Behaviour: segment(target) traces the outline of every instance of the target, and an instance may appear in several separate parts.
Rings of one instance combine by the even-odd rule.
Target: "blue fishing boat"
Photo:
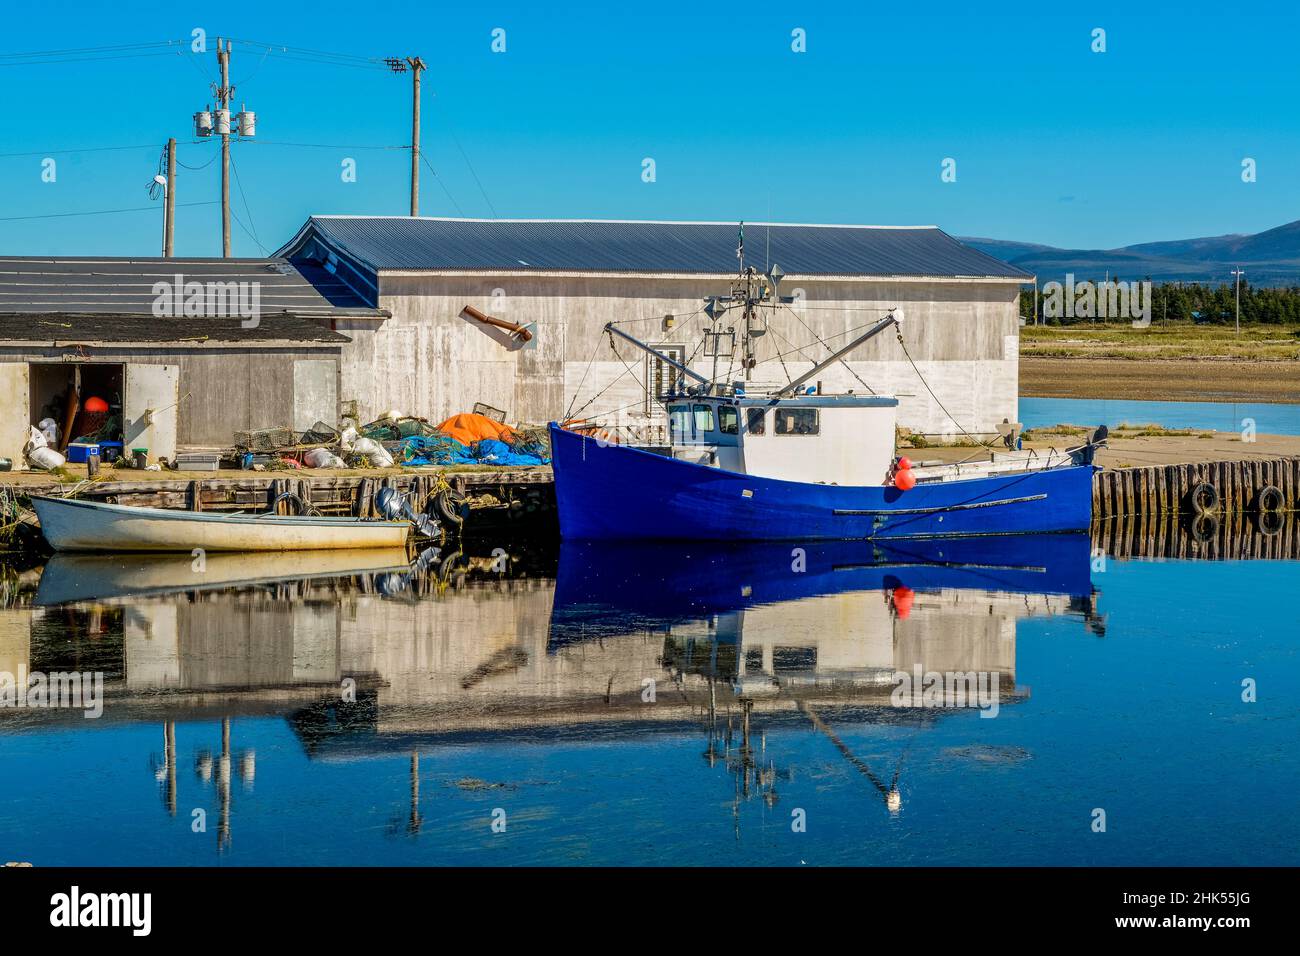
[[[922,481],[906,491],[894,485],[845,485],[786,480],[730,470],[601,441],[551,425],[551,440],[560,530],[565,539],[618,540],[622,539],[743,541],[902,538],[1082,531],[1090,527],[1093,467],[1089,465],[1022,469],[980,477]],[[616,506],[610,500],[615,493],[622,501]]]
[[[801,380],[774,394],[751,396],[741,387],[722,388],[646,346],[663,361],[703,383],[700,389],[667,400],[670,448],[655,450],[631,447],[551,424],[550,433],[561,536],[567,539],[740,541],[913,538],[1084,531],[1091,523],[1093,453],[1106,440],[1103,427],[1084,445],[1061,452],[994,452],[981,461],[915,467],[894,453],[896,398],[874,395],[788,394]]]
[[[869,339],[902,326],[902,311],[894,308],[864,332],[787,384],[761,391],[751,380],[757,361],[751,342],[766,332],[762,309],[792,302],[777,295],[779,266],[765,276],[743,266],[729,296],[711,297],[703,311],[714,324],[705,338],[719,336],[723,318],[732,309],[742,310],[740,380],[721,379],[707,376],[609,322],[605,332],[646,352],[671,378],[665,397],[669,439],[667,448],[630,447],[604,432],[549,425],[561,537],[568,539],[750,541],[915,538],[1074,532],[1090,528],[1094,452],[1106,440],[1104,425],[1083,445],[1062,451],[1020,450],[1009,422],[1003,448],[957,464],[912,463],[895,450],[897,398],[871,393],[822,394],[819,376]]]

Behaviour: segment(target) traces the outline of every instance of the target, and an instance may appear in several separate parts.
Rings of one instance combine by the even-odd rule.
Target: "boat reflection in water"
[[[91,661],[106,677],[102,725],[153,723],[163,731],[152,758],[168,813],[177,813],[177,722],[220,721],[209,747],[192,755],[198,780],[220,796],[219,846],[229,843],[233,781],[268,772],[240,734],[239,718],[282,716],[313,763],[386,756],[410,760],[410,813],[402,829],[420,829],[419,755],[451,747],[465,753],[514,744],[573,747],[588,741],[702,734],[706,762],[733,770],[737,800],[756,794],[772,802],[783,773],[765,753],[766,732],[781,726],[812,727],[827,735],[893,811],[899,808],[898,766],[875,769],[846,746],[834,728],[893,723],[922,730],[944,715],[983,709],[1015,703],[1029,692],[1016,684],[1016,626],[1023,617],[1068,615],[1100,631],[1090,579],[1090,543],[1085,534],[1029,537],[727,546],[564,544],[559,556],[530,567],[502,550],[481,557],[429,552],[410,566],[402,552],[304,553],[287,556],[210,555],[200,571],[188,555],[58,556],[48,563],[30,605],[0,609],[0,670],[52,671]],[[931,674],[988,678],[965,697],[898,694],[900,681]],[[86,730],[75,711],[0,711],[0,734],[12,728]]]
[[[879,792],[891,812],[900,809],[899,768],[881,777],[844,743],[828,722],[903,722],[921,726],[943,709],[980,708],[995,717],[998,707],[1029,694],[1016,685],[1016,620],[1028,616],[1075,614],[1100,634],[1105,624],[1095,613],[1088,535],[990,537],[900,542],[792,542],[705,547],[566,543],[562,549],[550,635],[550,652],[640,633],[663,633],[662,673],[643,680],[642,696],[668,694],[706,724],[709,740],[705,755],[711,765],[722,759],[736,775],[738,798],[757,792],[771,803],[781,774],[770,760],[764,767],[765,736],[753,730],[758,716],[766,727],[800,720],[824,733]]]

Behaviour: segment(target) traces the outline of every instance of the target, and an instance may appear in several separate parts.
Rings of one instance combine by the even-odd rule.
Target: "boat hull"
[[[54,550],[88,552],[189,552],[195,549],[217,552],[255,551],[273,552],[338,549],[404,548],[411,526],[405,521],[365,521],[349,518],[323,518],[303,516],[228,515],[114,505],[68,499],[33,497],[32,501],[44,536]]]
[[[784,481],[725,471],[599,441],[552,426],[550,431],[561,536],[571,540],[827,540],[951,537],[974,535],[1072,532],[1088,530],[1091,520],[1093,466],[1071,466],[917,485],[907,492],[891,486],[843,486]]]

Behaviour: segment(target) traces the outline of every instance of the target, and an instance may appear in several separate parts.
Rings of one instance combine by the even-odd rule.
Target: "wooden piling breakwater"
[[[1093,514],[1097,517],[1161,514],[1190,514],[1198,511],[1191,499],[1198,486],[1207,485],[1217,493],[1218,505],[1203,510],[1226,513],[1263,510],[1292,511],[1300,510],[1297,499],[1300,494],[1300,456],[1269,459],[1207,462],[1158,466],[1108,469],[1095,473],[1093,483]],[[1261,506],[1260,493],[1269,486],[1281,493],[1279,507]]]

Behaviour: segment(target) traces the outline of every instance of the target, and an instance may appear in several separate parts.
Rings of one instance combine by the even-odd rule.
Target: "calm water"
[[[1240,432],[1247,418],[1254,419],[1257,434],[1300,435],[1300,404],[1181,402],[1037,398],[1020,398],[1020,418],[1026,428],[1037,428],[1057,424],[1106,425],[1113,427],[1121,423],[1136,424],[1157,424],[1168,428],[1193,429]]]
[[[69,710],[0,708],[0,858],[55,864],[1300,864],[1300,656],[1297,652],[1299,563],[1100,560],[1094,570],[1086,536],[873,549],[866,545],[713,549],[570,549],[526,563],[448,555],[417,576],[401,573],[402,555],[211,559],[201,576],[183,559],[64,558],[5,578],[0,616],[0,671],[102,670],[106,700],[99,720]],[[996,716],[989,696],[962,706],[922,708],[891,699],[896,672],[997,673]],[[1242,703],[1242,679],[1257,681],[1258,702]],[[1094,807],[1107,812],[1106,833],[1091,832]]]

